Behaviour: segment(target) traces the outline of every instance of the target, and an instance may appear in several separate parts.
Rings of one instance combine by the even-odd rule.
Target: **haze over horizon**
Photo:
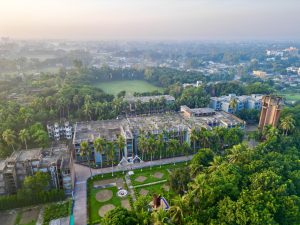
[[[156,40],[164,39],[179,40],[236,40],[240,39],[255,40],[265,39],[284,40],[300,40],[300,27],[297,23],[300,19],[300,1],[294,0],[283,1],[279,0],[229,0],[225,1],[217,0],[128,0],[41,0],[13,0],[5,1],[0,2],[0,36],[8,36],[19,39],[70,39],[87,40],[128,39],[141,40],[145,39]]]

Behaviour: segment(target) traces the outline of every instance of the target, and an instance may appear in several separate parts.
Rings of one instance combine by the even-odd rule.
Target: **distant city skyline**
[[[300,27],[298,23],[300,19],[300,1],[295,0],[216,0],[99,0],[3,0],[0,3],[0,36],[8,36],[19,39],[62,39],[85,40],[199,40],[281,40],[300,41]]]

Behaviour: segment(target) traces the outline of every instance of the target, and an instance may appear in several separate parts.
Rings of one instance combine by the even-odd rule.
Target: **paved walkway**
[[[136,201],[136,198],[133,186],[132,185],[130,177],[128,174],[129,173],[126,173],[125,178],[126,183],[129,189],[130,193],[131,196],[133,201]]]
[[[147,183],[139,185],[134,186],[133,188],[138,188],[142,187],[151,186],[157,184],[163,183],[167,182],[166,178],[165,180],[155,181],[156,182]]]
[[[74,214],[75,225],[87,225],[87,204],[86,206],[87,201],[86,182],[90,175],[90,171],[88,167],[80,165],[75,163],[74,165],[75,169],[76,179],[75,185],[74,196],[75,201],[73,214]],[[181,156],[183,157],[178,157],[159,160],[153,161],[151,162],[149,161],[137,164],[130,165],[124,166],[118,166],[114,167],[114,172],[125,171],[147,167],[168,164],[187,161],[187,160],[191,160],[193,156]],[[100,174],[111,173],[111,166],[106,168],[98,169],[92,169],[93,175]]]

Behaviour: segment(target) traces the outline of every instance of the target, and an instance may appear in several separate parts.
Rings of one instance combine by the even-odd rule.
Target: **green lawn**
[[[300,101],[300,92],[295,90],[295,92],[288,91],[284,92],[282,92],[278,93],[279,95],[284,97],[287,101]]]
[[[151,84],[145,81],[141,80],[126,80],[122,81],[116,81],[106,82],[102,82],[95,84],[93,84],[107,93],[111,94],[116,95],[121,91],[126,91],[126,95],[128,96],[132,96],[135,92],[140,92],[138,93],[146,92],[159,91],[163,91],[163,88],[158,87]]]
[[[168,191],[166,191],[163,187],[164,185],[168,185],[168,183],[166,182],[164,183],[156,184],[149,186],[141,187],[139,188],[135,188],[135,193],[138,198],[139,194],[139,193],[142,189],[150,191],[148,193],[148,195],[152,197],[155,194],[160,195],[166,198],[169,203],[176,195],[171,189]]]
[[[289,93],[291,94],[285,94],[284,96],[287,100],[292,101],[300,101],[300,93],[293,93],[295,94]]]
[[[141,169],[134,170],[134,175],[131,176],[132,185],[134,186],[143,184],[148,183],[156,182],[157,181],[164,180],[168,179],[169,175],[168,169],[169,170],[171,171],[172,169],[180,167],[185,165],[185,163],[180,163],[173,165],[175,164],[162,165],[160,169],[160,166],[152,167],[152,169],[151,169],[148,167],[142,169],[142,172]],[[139,182],[134,180],[139,176],[143,176],[148,178],[143,182]],[[161,178],[157,178],[153,176],[156,172],[159,172],[163,174],[163,177]]]
[[[118,189],[116,188],[118,187],[111,187],[109,188],[101,189],[97,189],[93,188],[90,190],[89,203],[91,207],[89,208],[89,212],[90,224],[98,223],[99,222],[101,218],[99,215],[99,210],[101,206],[108,204],[112,204],[116,207],[121,206],[121,200],[124,200],[128,198],[121,198],[117,196]],[[111,190],[113,193],[113,197],[109,200],[105,202],[100,202],[96,200],[96,194],[101,190]]]

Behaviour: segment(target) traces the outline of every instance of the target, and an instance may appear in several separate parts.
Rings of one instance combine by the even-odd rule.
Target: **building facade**
[[[209,106],[215,110],[218,111],[222,110],[226,112],[231,113],[245,109],[248,110],[254,109],[256,110],[260,110],[262,106],[262,95],[253,94],[251,95],[247,95],[237,96],[234,94],[230,94],[227,96],[215,97],[211,97],[210,100],[210,104]],[[236,107],[234,110],[231,103],[234,99],[236,102]]]
[[[59,145],[61,146],[51,148],[43,149],[42,148],[36,149],[16,151],[9,157],[7,159],[0,162],[0,194],[12,194],[16,193],[17,189],[21,188],[24,180],[26,176],[30,176],[34,175],[38,171],[49,173],[51,177],[51,186],[58,189],[63,189],[67,195],[71,195],[74,185],[74,178],[73,159],[70,150],[64,145]]]
[[[282,98],[277,96],[273,96],[267,95],[268,96],[263,96],[262,101],[262,108],[259,123],[259,127],[261,130],[265,126],[272,125],[270,126],[276,127],[278,123],[282,107]]]
[[[57,123],[57,122],[52,125],[53,124],[47,124],[47,129],[49,137],[49,138],[59,141],[57,140],[64,139],[71,140],[73,135],[73,128],[71,124],[67,121],[62,124]]]

